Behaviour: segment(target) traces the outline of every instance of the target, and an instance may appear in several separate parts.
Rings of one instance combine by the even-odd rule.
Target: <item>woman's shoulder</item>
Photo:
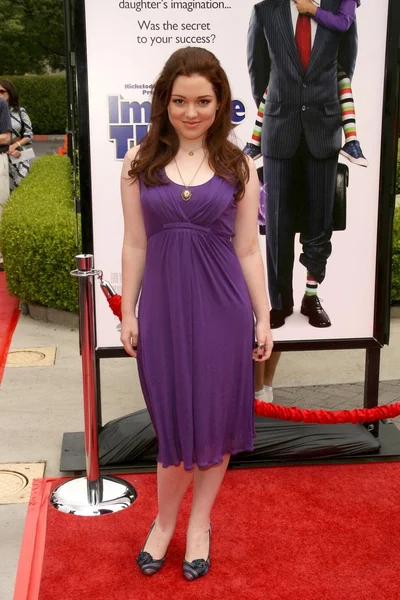
[[[11,107],[10,109],[10,113],[16,115],[22,115],[27,114],[27,112],[25,108],[21,106],[17,106],[19,107]]]
[[[139,153],[140,148],[140,144],[131,148],[127,151],[125,155],[125,159],[129,160],[130,162],[136,158],[138,153]]]
[[[139,151],[140,146],[138,145],[131,148],[126,152],[123,163],[122,172],[122,177],[124,178],[131,179],[129,173],[131,170],[132,161],[134,161]]]

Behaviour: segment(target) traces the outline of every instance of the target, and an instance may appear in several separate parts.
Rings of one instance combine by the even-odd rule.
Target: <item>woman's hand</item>
[[[264,362],[270,358],[272,352],[273,346],[273,341],[270,327],[268,323],[257,322],[256,329],[256,335],[257,347],[253,351],[253,360],[257,362]]]
[[[18,157],[20,156],[20,151],[17,149],[20,148],[20,144],[19,141],[16,141],[9,145],[9,148],[7,154]],[[17,154],[16,156],[15,151],[19,152],[18,156]]]
[[[302,14],[306,14],[315,15],[318,7],[311,1],[313,0],[294,0],[299,13]]]
[[[120,338],[123,345],[127,353],[131,356],[135,358],[137,357],[138,330],[138,322],[136,317],[133,314],[132,317],[123,317],[122,321],[121,330],[121,334]]]
[[[21,156],[21,152],[16,148],[19,148],[20,146],[18,142],[17,142],[10,144],[7,154],[12,156],[16,158],[18,158]]]

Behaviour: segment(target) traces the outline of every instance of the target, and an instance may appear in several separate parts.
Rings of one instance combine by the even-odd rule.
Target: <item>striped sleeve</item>
[[[21,106],[20,111],[23,124],[23,137],[31,141],[33,138],[33,133],[32,124],[28,114],[27,114],[26,110],[22,107]]]

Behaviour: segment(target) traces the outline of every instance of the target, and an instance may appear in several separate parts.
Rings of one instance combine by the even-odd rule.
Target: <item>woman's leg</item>
[[[273,351],[268,361],[261,363],[255,363],[255,398],[261,401],[268,402],[273,402],[273,380],[279,360],[281,356],[281,352]]]
[[[173,466],[165,468],[158,462],[157,469],[158,501],[158,514],[155,521],[155,525],[145,545],[144,550],[151,554],[154,560],[159,560],[163,558],[166,552],[175,529],[179,508],[183,498],[193,478],[194,471],[186,471],[181,463],[178,467]]]
[[[346,142],[358,140],[356,124],[356,117],[354,101],[351,82],[344,70],[339,67],[338,72],[339,100],[341,105],[342,124]]]
[[[262,362],[260,363],[256,362],[254,368],[254,377],[255,389],[255,393],[259,392],[263,390],[264,382],[264,378],[265,364],[267,363]]]
[[[251,141],[252,144],[260,147],[261,143],[261,137],[262,127],[264,115],[265,104],[267,96],[268,90],[266,89],[264,93],[263,97],[258,108],[257,115]]]
[[[210,516],[213,505],[221,485],[229,462],[230,456],[226,454],[220,464],[204,469],[195,468],[193,498],[191,511],[187,533],[187,542],[185,560],[191,562],[196,559],[202,559],[207,560],[209,553],[209,540]]]
[[[368,162],[365,158],[362,152],[357,133],[356,115],[352,87],[351,82],[345,71],[340,66],[338,69],[338,83],[339,99],[341,107],[342,124],[345,136],[345,144],[340,153],[345,156],[352,162],[364,166],[368,166]]]
[[[273,387],[273,381],[275,374],[277,366],[281,356],[281,352],[273,351],[270,358],[264,363],[260,363],[265,365],[264,372],[264,385],[269,387]]]

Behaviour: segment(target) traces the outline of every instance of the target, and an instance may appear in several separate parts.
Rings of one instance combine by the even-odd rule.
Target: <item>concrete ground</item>
[[[63,432],[83,431],[81,362],[77,329],[33,320],[30,316],[21,316],[11,344],[11,350],[33,348],[56,347],[56,360],[53,366],[6,367],[0,390],[1,421],[0,454],[2,463],[46,462],[45,476],[59,477],[59,462]],[[277,372],[275,398],[280,404],[295,405],[311,408],[342,409],[362,406],[365,350],[284,353]],[[134,411],[144,406],[134,359],[108,359],[102,361],[102,398],[103,422]],[[0,553],[1,559],[0,600],[12,600],[17,565],[27,509],[27,504],[0,505]],[[400,318],[391,320],[391,344],[382,351],[380,404],[400,401]],[[36,155],[56,153],[62,141],[33,143]]]
[[[43,141],[34,141],[32,146],[37,157],[49,154],[58,154],[58,148],[63,146],[63,141],[59,139],[55,140],[51,140]]]

